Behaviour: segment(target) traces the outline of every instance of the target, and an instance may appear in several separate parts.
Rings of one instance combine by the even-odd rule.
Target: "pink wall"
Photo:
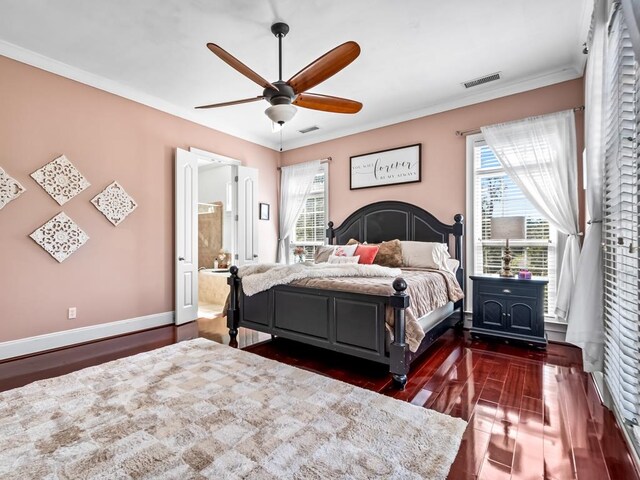
[[[387,200],[401,200],[421,206],[435,215],[444,222],[452,224],[455,213],[465,212],[465,177],[466,145],[465,138],[455,136],[455,131],[473,129],[478,127],[571,108],[583,104],[583,79],[578,79],[457,109],[284,152],[281,158],[281,166],[319,158],[332,157],[329,176],[330,180],[329,206],[331,219],[338,225],[355,209],[376,201]],[[349,191],[349,156],[367,153],[422,142],[422,182],[411,184]],[[576,116],[578,144],[578,165],[581,173],[581,154],[583,146],[583,115],[579,112]],[[579,193],[582,198],[584,193],[580,187]]]
[[[248,166],[259,168],[259,201],[272,204],[272,221],[260,221],[260,256],[266,260],[273,260],[276,244],[277,165],[279,153],[116,96],[0,56],[0,166],[28,190],[0,211],[0,341],[4,341],[173,310],[173,165],[175,148],[196,147],[238,159]],[[60,211],[64,211],[92,237],[80,250],[60,264],[27,236]],[[91,187],[61,207],[28,175],[63,152],[91,183]],[[89,201],[114,179],[122,184],[139,205],[136,211],[116,228],[110,224]],[[67,320],[67,307],[78,307],[78,319]]]
[[[576,80],[422,118],[286,152],[282,154],[73,81],[0,56],[0,166],[28,189],[21,197],[0,211],[0,342],[173,310],[173,161],[175,148],[196,147],[241,160],[246,165],[260,169],[259,201],[272,204],[272,220],[260,222],[260,256],[267,261],[273,260],[277,234],[277,166],[330,156],[334,159],[330,166],[330,216],[337,224],[356,208],[378,200],[402,200],[420,205],[445,221],[450,221],[454,214],[465,210],[465,140],[455,136],[454,131],[570,108],[583,103],[583,82]],[[423,181],[418,184],[349,191],[349,156],[419,142],[423,145]],[[28,175],[63,152],[75,164],[93,185],[61,208]],[[91,240],[60,265],[27,236],[60,211],[64,211],[88,233]],[[139,208],[118,227],[113,227],[90,203],[90,199],[115,179],[137,200]],[[68,306],[78,308],[77,320],[66,320]],[[582,116],[578,115],[578,148],[582,151]]]

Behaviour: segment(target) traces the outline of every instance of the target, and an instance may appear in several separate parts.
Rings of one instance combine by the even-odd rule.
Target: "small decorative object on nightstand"
[[[516,239],[523,239],[525,236],[525,216],[511,216],[509,217],[495,217],[491,219],[491,240],[506,240],[506,245],[502,259],[503,261],[502,268],[499,274],[502,277],[513,277],[514,273],[511,271],[510,264],[512,258],[509,241]]]
[[[492,336],[511,340],[524,342],[538,347],[545,348],[547,344],[544,328],[544,289],[548,281],[542,278],[524,279],[502,277],[497,275],[480,275],[469,277],[473,282],[473,325],[470,333],[475,336]]]

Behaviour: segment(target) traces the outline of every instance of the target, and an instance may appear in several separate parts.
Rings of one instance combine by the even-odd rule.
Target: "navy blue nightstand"
[[[538,278],[529,280],[493,275],[478,275],[469,277],[473,282],[473,325],[470,332],[474,336],[489,336],[523,342],[538,347],[545,348],[547,344],[544,328],[544,289],[549,280]]]

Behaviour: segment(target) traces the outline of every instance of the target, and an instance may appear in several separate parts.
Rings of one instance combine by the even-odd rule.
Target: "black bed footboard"
[[[228,282],[230,286],[229,307],[227,313],[227,323],[231,339],[229,345],[236,347],[238,330],[240,326],[384,364],[388,364],[396,384],[403,387],[406,382],[409,365],[406,361],[405,324],[405,310],[410,304],[409,296],[405,292],[407,285],[401,277],[392,282],[395,292],[392,296],[384,296],[281,285],[251,296],[244,295],[237,267],[232,266]],[[387,350],[386,339],[386,312],[388,305],[394,309],[394,340]]]

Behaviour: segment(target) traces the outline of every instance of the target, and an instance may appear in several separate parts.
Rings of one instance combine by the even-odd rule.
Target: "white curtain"
[[[279,214],[279,225],[277,259],[278,263],[289,262],[289,255],[287,255],[287,250],[289,243],[289,237],[302,210],[311,188],[316,174],[319,173],[321,166],[321,160],[307,162],[293,165],[281,168],[281,172]]]
[[[605,64],[607,33],[607,9],[605,0],[599,0],[594,7],[593,31],[585,77],[585,154],[586,196],[587,206],[590,217],[578,266],[576,283],[569,314],[566,341],[582,347],[583,361],[585,371],[601,371],[603,367],[604,349],[602,244],[602,230],[603,166],[605,154],[604,128],[605,106]]]
[[[558,231],[568,236],[561,265],[557,288],[556,315],[562,321],[566,320],[570,304],[579,256],[579,247],[576,140],[574,112],[570,110],[552,114],[501,124],[481,128],[487,145],[492,148],[508,175],[520,188],[529,201],[537,208]]]

